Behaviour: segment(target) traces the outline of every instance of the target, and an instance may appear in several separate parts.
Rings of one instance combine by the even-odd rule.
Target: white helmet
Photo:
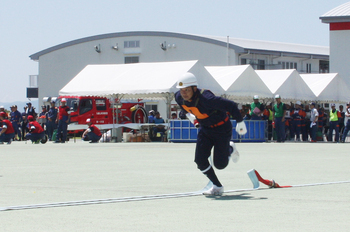
[[[188,72],[186,73],[178,80],[176,88],[180,88],[179,89],[188,87],[192,86],[196,86],[198,85],[196,77],[191,73]]]

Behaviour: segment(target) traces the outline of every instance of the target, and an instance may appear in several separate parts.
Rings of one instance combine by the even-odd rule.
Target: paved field
[[[269,189],[259,190],[227,193],[221,197],[209,197],[199,196],[159,199],[138,199],[138,201],[125,201],[126,197],[181,193],[186,193],[201,190],[209,181],[197,170],[193,158],[195,144],[151,143],[107,143],[93,144],[80,142],[74,143],[36,145],[22,142],[14,142],[10,145],[1,145],[0,162],[0,208],[5,209],[12,206],[32,205],[62,202],[80,202],[84,200],[109,199],[120,199],[121,202],[0,211],[0,231],[232,231],[349,231],[350,205],[350,183],[333,184],[279,189]],[[319,143],[315,144],[305,143],[243,143],[237,145],[241,155],[240,161],[236,164],[232,163],[224,170],[216,172],[227,190],[252,189],[252,184],[246,173],[254,167],[264,178],[273,179],[281,185],[294,185],[346,181],[350,181],[349,165],[350,161],[349,144]]]

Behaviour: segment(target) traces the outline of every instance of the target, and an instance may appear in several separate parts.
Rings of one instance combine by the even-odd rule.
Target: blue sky
[[[320,22],[319,17],[328,11],[348,1],[345,0],[296,0],[292,1],[270,0],[249,0],[245,1],[231,0],[216,1],[198,0],[176,0],[158,1],[154,0],[142,1],[129,0],[125,1],[113,0],[101,0],[97,1],[87,0],[63,0],[59,1],[37,0],[2,0],[0,11],[0,42],[1,46],[0,63],[0,75],[1,81],[0,102],[26,101],[26,88],[29,84],[29,75],[38,75],[38,63],[29,59],[29,55],[65,42],[85,37],[101,34],[128,31],[163,31],[204,35],[227,36],[235,38],[240,38],[303,44],[329,46],[329,36],[328,25]]]

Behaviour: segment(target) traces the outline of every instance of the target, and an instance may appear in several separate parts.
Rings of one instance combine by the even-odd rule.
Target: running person
[[[232,101],[219,97],[216,97],[210,90],[198,89],[197,86],[197,78],[191,73],[186,73],[178,82],[176,87],[181,90],[175,93],[175,100],[182,110],[194,115],[196,119],[195,126],[198,122],[201,128],[198,134],[195,155],[195,162],[202,173],[206,175],[213,184],[213,187],[202,194],[207,195],[220,195],[224,192],[224,188],[218,179],[213,168],[209,162],[209,158],[211,154],[211,150],[214,146],[214,153],[213,160],[214,166],[218,169],[224,169],[228,164],[231,154],[234,161],[237,161],[239,154],[235,147],[234,143],[230,141],[232,134],[232,125],[229,119],[228,113],[236,119],[237,123],[236,131],[242,135],[246,133],[246,127],[236,103]]]

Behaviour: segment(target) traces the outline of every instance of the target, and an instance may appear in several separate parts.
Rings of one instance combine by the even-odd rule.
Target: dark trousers
[[[28,130],[27,126],[27,122],[22,122],[21,128],[22,130],[22,135],[21,133],[22,137],[22,140],[26,139],[25,138],[26,133]]]
[[[293,131],[293,138],[294,138],[296,134],[298,140],[299,138],[300,140],[301,126],[301,120],[295,119],[295,121],[294,119],[292,123]]]
[[[330,121],[330,125],[328,135],[328,141],[333,141],[333,130],[335,130],[335,141],[338,142],[339,142],[339,125],[338,121]]]
[[[313,125],[310,129],[311,139],[314,141],[316,141],[316,132],[318,128],[317,124],[315,125]]]
[[[345,141],[347,135],[350,129],[350,120],[348,120],[344,129],[344,131],[342,137],[342,141]]]
[[[210,157],[212,148],[214,147],[213,161],[214,165],[217,169],[224,169],[228,165],[230,153],[229,145],[232,134],[232,125],[229,120],[222,125],[218,127],[214,128],[204,128],[200,129],[197,137],[197,141],[195,155],[195,162],[199,170],[204,171],[210,167],[209,158]]]
[[[84,141],[88,141],[97,142],[101,139],[102,136],[99,136],[92,132],[88,132],[84,138],[83,139]]]
[[[275,126],[277,138],[277,142],[284,142],[285,140],[285,122],[286,121],[282,122],[282,117],[276,117],[275,120]]]
[[[21,139],[21,131],[19,129],[20,125],[18,124],[17,123],[17,122],[12,122],[12,125],[14,129],[15,133],[15,136],[17,134],[18,135],[18,139]]]
[[[57,134],[56,141],[59,141],[61,139],[62,142],[65,142],[67,137],[67,130],[68,124],[63,120],[59,120],[57,131]]]
[[[15,133],[6,134],[4,133],[0,135],[0,142],[10,142],[10,140],[14,138],[15,134]]]
[[[41,132],[43,133],[29,133],[25,135],[27,136],[25,136],[27,140],[31,140],[31,141],[35,142],[44,138],[45,134],[45,132]]]
[[[57,127],[57,124],[56,123],[52,121],[48,121],[46,124],[46,130],[48,137],[50,141],[52,140],[52,136],[54,131]]]

